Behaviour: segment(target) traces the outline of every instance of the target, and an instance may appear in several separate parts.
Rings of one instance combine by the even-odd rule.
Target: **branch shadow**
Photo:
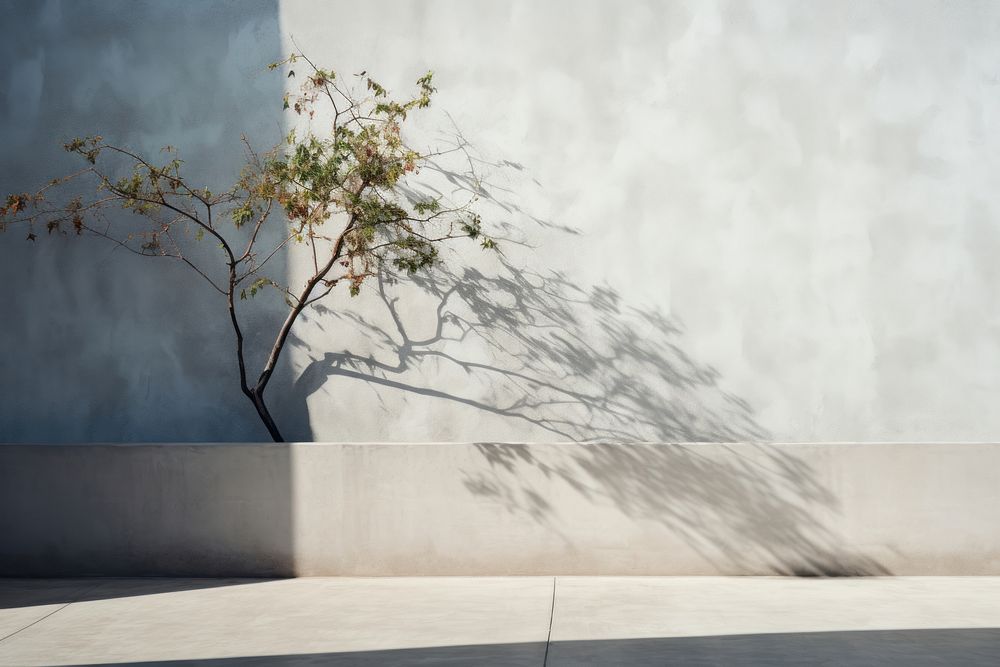
[[[374,340],[383,342],[389,358],[345,352],[329,353],[307,365],[291,389],[297,401],[304,401],[332,376],[352,377],[377,385],[464,404],[510,419],[525,421],[553,439],[578,442],[608,440],[620,442],[725,442],[760,439],[767,434],[754,421],[748,403],[718,387],[719,373],[714,368],[696,363],[678,345],[682,324],[655,311],[624,306],[619,292],[605,285],[584,291],[562,273],[518,269],[502,258],[490,276],[471,266],[455,271],[444,269],[409,279],[436,300],[434,331],[429,337],[415,338],[398,308],[399,296],[392,292],[398,277],[384,272],[378,279],[378,296],[393,325],[389,328],[356,313],[317,308],[320,315],[348,322]],[[432,366],[450,366],[467,376],[485,380],[492,389],[489,397],[462,394],[419,385],[409,377]]]

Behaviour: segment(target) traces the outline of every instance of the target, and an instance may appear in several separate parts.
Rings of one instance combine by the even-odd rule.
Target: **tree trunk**
[[[267,429],[274,442],[285,442],[285,441],[279,430],[266,405],[261,394],[251,390],[250,398],[261,420]]]

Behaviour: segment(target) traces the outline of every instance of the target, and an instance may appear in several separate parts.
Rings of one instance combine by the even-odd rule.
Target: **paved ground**
[[[537,577],[533,578],[434,578],[239,580],[146,579],[46,580],[0,580],[0,665],[179,665],[190,667],[253,665],[666,665],[1000,665],[1000,578],[904,578],[858,579]]]

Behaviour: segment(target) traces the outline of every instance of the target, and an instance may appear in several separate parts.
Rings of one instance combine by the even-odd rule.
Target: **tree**
[[[481,218],[470,209],[476,197],[457,205],[435,198],[421,197],[405,186],[405,179],[444,151],[420,153],[405,142],[402,128],[412,112],[428,107],[435,91],[431,71],[418,79],[416,95],[402,100],[393,99],[385,88],[363,72],[352,81],[320,67],[302,53],[294,53],[286,59],[269,65],[270,70],[288,69],[288,77],[296,76],[292,66],[301,62],[306,74],[297,94],[284,94],[283,107],[302,117],[306,125],[304,132],[291,131],[281,145],[261,154],[244,135],[246,163],[232,187],[219,194],[193,184],[182,174],[182,163],[173,147],[164,147],[168,160],[157,162],[98,136],[73,139],[63,147],[85,161],[82,170],[54,179],[36,192],[10,194],[0,212],[0,230],[22,227],[28,241],[36,241],[42,229],[53,236],[95,235],[138,255],[170,258],[193,270],[224,299],[233,332],[240,386],[275,442],[284,440],[267,406],[264,394],[292,329],[302,313],[340,287],[355,297],[366,281],[387,265],[408,274],[430,269],[441,261],[438,244],[457,238],[476,239],[484,250],[497,249],[494,240],[483,233]],[[280,290],[288,309],[255,381],[250,378],[238,303],[266,288]],[[311,271],[303,284],[288,286],[264,272],[271,258],[290,244],[304,244],[311,256]],[[221,251],[208,253],[194,245],[207,239]],[[80,195],[74,190],[81,181],[97,188]],[[315,132],[312,125],[320,124],[325,131]],[[280,234],[268,233],[280,224]]]

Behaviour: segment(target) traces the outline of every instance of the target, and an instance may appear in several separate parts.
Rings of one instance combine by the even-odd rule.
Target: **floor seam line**
[[[551,640],[554,615],[554,611],[556,592],[556,585],[557,577],[553,577],[552,584],[552,595],[550,605],[550,615],[543,662],[543,667],[547,667],[547,662]]]
[[[3,637],[0,637],[0,644],[22,632],[38,624],[74,603],[79,601],[83,596],[99,587],[102,584],[98,583],[85,589],[72,599],[60,606],[56,609],[21,628]]]

